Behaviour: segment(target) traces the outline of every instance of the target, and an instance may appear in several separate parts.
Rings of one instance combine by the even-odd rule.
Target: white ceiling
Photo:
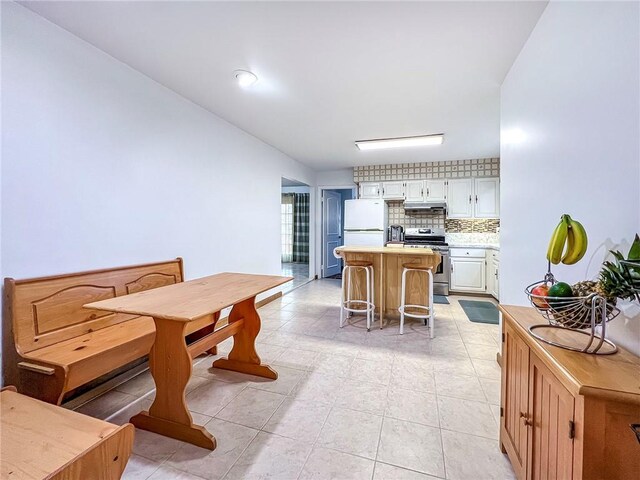
[[[279,2],[75,2],[22,2],[22,4],[180,94],[306,164],[318,170],[373,164],[494,157],[499,155],[499,87],[545,7],[547,2]],[[354,140],[425,134],[445,133],[445,143],[439,146],[392,151],[360,152],[354,145]],[[258,75],[259,83],[249,90],[241,90],[232,75],[235,69],[249,69]]]

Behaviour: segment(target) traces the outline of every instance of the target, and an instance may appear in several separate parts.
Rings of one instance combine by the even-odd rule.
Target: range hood
[[[446,210],[446,202],[410,202],[404,201],[404,207],[405,211],[409,210],[410,211],[418,210],[427,211],[442,211]]]

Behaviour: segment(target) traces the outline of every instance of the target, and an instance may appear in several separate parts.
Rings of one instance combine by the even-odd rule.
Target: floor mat
[[[336,279],[340,280],[342,279],[342,275],[341,273],[330,276],[324,278],[332,279]]]
[[[434,304],[448,304],[450,303],[445,295],[435,295],[433,296]]]
[[[485,301],[467,300],[459,300],[460,305],[470,321],[478,323],[499,324],[499,312],[497,308],[493,303]]]

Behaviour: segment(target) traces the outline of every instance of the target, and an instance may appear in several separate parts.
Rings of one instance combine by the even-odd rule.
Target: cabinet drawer
[[[450,248],[450,257],[463,257],[484,258],[485,256],[485,250],[480,248]]]

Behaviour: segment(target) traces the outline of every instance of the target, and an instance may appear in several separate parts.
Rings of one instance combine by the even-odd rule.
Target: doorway
[[[321,190],[322,200],[322,224],[321,253],[322,257],[321,266],[322,278],[329,278],[340,279],[342,272],[342,260],[334,256],[333,252],[335,248],[343,245],[344,241],[344,209],[345,201],[355,198],[355,193],[353,188],[327,188]]]
[[[293,281],[285,285],[284,292],[296,288],[310,281],[309,274],[309,263],[310,259],[309,250],[310,204],[310,187],[304,183],[282,177],[281,186],[281,271],[282,275],[294,277]]]

